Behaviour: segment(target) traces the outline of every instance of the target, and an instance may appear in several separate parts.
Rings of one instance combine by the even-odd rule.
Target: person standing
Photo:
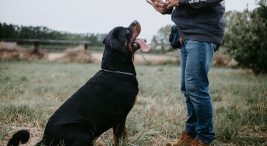
[[[180,53],[181,57],[181,90],[185,97],[188,117],[185,123],[185,129],[180,135],[179,139],[168,143],[167,146],[208,146],[215,140],[215,133],[213,125],[213,114],[212,103],[209,91],[209,84],[208,75],[211,65],[214,53],[219,47],[223,40],[224,34],[225,24],[223,15],[225,11],[224,2],[223,0],[166,0],[165,2],[161,0],[147,0],[148,3],[153,6],[155,10],[162,14],[171,14],[172,21],[176,24],[179,31],[179,41],[181,45]]]

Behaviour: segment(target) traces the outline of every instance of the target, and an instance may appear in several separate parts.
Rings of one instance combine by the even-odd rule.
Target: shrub
[[[224,46],[228,48],[228,52],[231,54],[241,67],[252,69],[256,74],[263,73],[267,73],[267,15],[267,6],[261,0],[260,7],[252,11],[245,10],[244,12],[231,12],[227,18],[228,25],[226,30]]]

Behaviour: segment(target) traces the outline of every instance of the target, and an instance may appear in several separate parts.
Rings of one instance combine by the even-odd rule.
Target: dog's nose
[[[136,20],[132,22],[129,26],[130,28],[135,27],[141,27],[140,23]]]

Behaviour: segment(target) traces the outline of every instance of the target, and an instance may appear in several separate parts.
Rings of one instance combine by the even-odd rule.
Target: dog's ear
[[[107,48],[113,49],[120,52],[126,52],[127,50],[127,40],[123,33],[124,28],[123,30],[121,27],[117,27],[115,28],[107,35],[103,41],[103,45],[104,44],[109,47]]]

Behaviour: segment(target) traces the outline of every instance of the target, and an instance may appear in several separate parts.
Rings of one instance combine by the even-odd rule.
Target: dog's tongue
[[[140,49],[144,52],[148,52],[151,48],[151,46],[145,43],[147,42],[143,39],[136,38],[138,39],[135,40],[135,44],[136,42],[140,47]]]

